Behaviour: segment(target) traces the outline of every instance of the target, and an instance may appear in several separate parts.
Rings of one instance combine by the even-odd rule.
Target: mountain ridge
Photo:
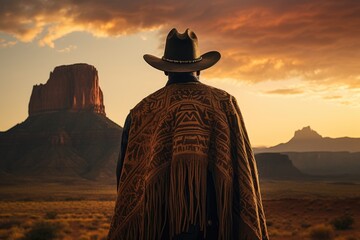
[[[339,138],[323,137],[315,131],[308,126],[294,132],[294,136],[286,143],[281,143],[271,147],[259,148],[254,148],[255,153],[268,152],[325,152],[327,151],[332,152],[360,152],[360,138],[342,137]]]

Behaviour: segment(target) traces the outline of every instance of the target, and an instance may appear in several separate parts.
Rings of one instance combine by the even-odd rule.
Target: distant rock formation
[[[308,126],[296,131],[293,138],[286,143],[282,143],[272,147],[266,148],[256,148],[253,150],[257,153],[264,152],[319,152],[317,151],[326,152],[326,151],[333,152],[347,151],[350,152],[360,152],[360,138],[348,138],[350,137],[335,138],[323,137],[315,131]]]
[[[44,84],[36,85],[33,87],[28,110],[30,116],[45,112],[49,112],[62,110],[75,111],[83,111],[81,110],[90,111],[105,115],[105,109],[103,101],[103,94],[99,86],[98,73],[95,67],[87,64],[74,64],[72,65],[65,65],[57,67],[50,74],[49,80]]]
[[[360,179],[360,152],[352,152],[354,153],[346,152],[289,152],[287,153],[282,153],[289,156],[295,166],[300,170],[305,173],[315,175],[357,175]]]
[[[294,136],[292,140],[301,141],[305,141],[317,139],[321,139],[323,137],[311,128],[312,127],[308,126],[306,127],[305,127],[300,130],[295,131],[295,132]]]
[[[256,160],[260,179],[286,180],[298,180],[303,179],[307,176],[294,166],[292,162],[287,155],[278,153],[261,153],[255,155]]]
[[[348,138],[350,137],[335,138],[323,137],[308,126],[296,131],[293,138],[286,143],[282,143],[272,147],[266,148],[253,148],[257,156],[262,156],[259,154],[283,153],[281,154],[288,156],[294,166],[303,173],[306,174],[315,176],[326,176],[331,177],[337,180],[341,178],[352,179],[360,179],[360,138]],[[267,164],[274,164],[270,162]]]
[[[55,181],[62,181],[66,179],[102,179],[108,182],[116,183],[115,171],[117,159],[119,155],[121,138],[122,128],[105,116],[103,96],[99,86],[97,71],[93,66],[85,64],[75,64],[73,65],[56,67],[46,85],[34,86],[29,105],[29,117],[23,122],[4,132],[0,132],[0,174],[1,182],[11,177],[23,179],[58,179]]]

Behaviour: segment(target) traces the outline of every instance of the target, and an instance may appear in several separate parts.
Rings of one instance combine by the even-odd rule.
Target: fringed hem
[[[158,172],[154,178],[149,179],[146,185],[145,196],[145,229],[145,239],[161,239],[165,231],[166,224],[167,220],[167,216],[168,202],[167,200],[169,192],[169,169],[165,167],[164,171]]]
[[[218,171],[215,175],[214,181],[216,192],[217,212],[219,221],[219,225],[218,240],[225,240],[232,239],[232,201],[233,203],[232,194],[232,183],[229,178],[223,177],[219,177],[223,174]]]
[[[204,232],[204,238],[206,235],[206,201],[207,179],[207,170],[208,160],[207,156],[192,154],[182,154],[173,157],[171,164],[170,177],[169,202],[169,232],[170,238],[180,233],[188,231],[190,224],[199,224],[200,230]]]

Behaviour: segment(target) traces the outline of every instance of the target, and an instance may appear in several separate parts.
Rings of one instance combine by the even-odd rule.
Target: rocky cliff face
[[[119,155],[122,128],[105,116],[102,93],[99,84],[97,71],[93,66],[85,64],[75,64],[55,68],[46,84],[34,86],[29,105],[29,116],[25,121],[4,132],[0,132],[0,182],[6,181],[11,182],[13,178],[22,179],[49,179],[59,181],[64,181],[68,179],[95,179],[115,183],[116,181],[115,172],[117,159]]]
[[[346,152],[289,152],[284,154],[288,155],[292,161],[295,167],[296,167],[301,171],[305,173],[316,175],[354,175],[358,176],[358,180],[360,177],[360,152],[352,152],[354,153]]]
[[[260,178],[265,179],[289,180],[295,180],[304,179],[307,177],[300,171],[294,166],[292,162],[287,155],[278,153],[261,153],[255,155],[256,160]]]
[[[45,112],[49,112],[65,110],[72,111],[89,111],[105,115],[105,108],[103,102],[103,94],[99,86],[98,75],[97,71],[95,67],[87,64],[74,64],[72,65],[65,65],[56,67],[50,74],[49,80],[45,84],[35,85],[33,88],[29,104],[29,116],[30,116]]]

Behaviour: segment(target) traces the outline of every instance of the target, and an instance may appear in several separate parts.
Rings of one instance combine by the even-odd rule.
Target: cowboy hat
[[[179,33],[174,27],[169,33],[166,40],[164,55],[161,59],[157,57],[152,55],[146,54],[143,57],[146,62],[153,67],[159,70],[167,72],[193,72],[202,70],[210,67],[217,63],[221,56],[219,52],[215,51],[211,51],[204,54],[200,55],[198,47],[198,42],[196,34],[192,31],[188,29],[183,33]]]

